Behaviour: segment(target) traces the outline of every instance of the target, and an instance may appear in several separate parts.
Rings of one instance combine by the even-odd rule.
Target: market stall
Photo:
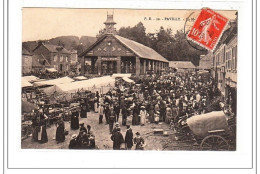
[[[87,80],[87,78],[83,76],[76,76],[78,77],[74,77],[74,80],[80,81],[83,80]]]
[[[56,91],[60,93],[73,93],[82,90],[87,90],[92,92],[96,92],[97,91],[101,93],[106,93],[110,89],[114,87],[115,83],[115,79],[110,76],[103,76],[105,77],[100,77],[87,80],[79,81],[74,82],[66,84],[57,84],[56,87]]]
[[[34,86],[50,86],[59,84],[63,84],[73,82],[74,80],[66,76],[67,77],[57,78],[58,79],[45,80],[37,82],[34,83]]]

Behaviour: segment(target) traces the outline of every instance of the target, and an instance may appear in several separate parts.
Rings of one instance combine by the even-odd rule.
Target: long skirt
[[[73,118],[71,120],[71,129],[75,129],[73,130],[79,129],[79,118],[77,117],[73,117],[72,115]]]
[[[139,125],[139,118],[137,114],[134,114],[133,117],[132,121],[132,125]]]
[[[94,112],[97,113],[98,111],[98,103],[96,101],[94,104]]]
[[[143,126],[144,125],[146,124],[146,116],[145,115],[141,115],[140,122]]]
[[[42,127],[41,125],[41,131],[38,133],[40,133],[40,137],[38,137],[41,143],[45,143],[48,142],[48,138],[47,134],[46,127],[44,124]]]
[[[38,141],[38,138],[39,128],[40,127],[36,126],[33,128],[32,137],[33,142],[34,141]]]
[[[64,127],[60,126],[62,127],[57,127],[56,134],[56,141],[59,142],[63,142],[65,140],[65,136]]]
[[[81,110],[80,117],[83,118],[87,118],[87,111],[85,110]]]
[[[149,120],[152,124],[154,121],[154,113],[150,113],[149,116]]]

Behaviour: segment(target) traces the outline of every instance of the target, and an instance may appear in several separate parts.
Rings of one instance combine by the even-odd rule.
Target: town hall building
[[[147,73],[149,71],[159,72],[167,67],[168,67],[169,61],[162,56],[151,48],[150,48],[132,40],[122,37],[118,35],[114,26],[116,23],[113,19],[113,15],[107,15],[107,20],[104,22],[105,26],[103,33],[101,33],[96,42],[79,55],[79,57],[81,64],[81,74],[95,74],[104,75],[116,73],[129,73],[138,75]]]

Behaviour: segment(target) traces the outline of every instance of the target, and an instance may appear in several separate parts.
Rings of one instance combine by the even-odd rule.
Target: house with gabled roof
[[[35,55],[38,55],[35,57],[41,58],[42,62],[39,62],[43,65],[42,63],[44,63],[44,65],[48,65],[49,67],[54,68],[58,71],[61,72],[66,72],[70,71],[70,65],[71,53],[67,49],[62,46],[54,45],[42,42],[39,42],[38,46],[34,49],[33,49],[32,53]]]
[[[113,15],[107,15],[107,20],[108,21],[104,22],[105,26],[104,32],[99,36],[97,41],[83,52],[79,56],[81,64],[81,74],[101,74],[126,73],[130,73],[138,75],[143,74],[149,71],[159,72],[167,67],[168,67],[169,61],[162,56],[151,48],[132,40],[123,37],[118,35],[115,31],[114,25],[116,24],[113,20]]]

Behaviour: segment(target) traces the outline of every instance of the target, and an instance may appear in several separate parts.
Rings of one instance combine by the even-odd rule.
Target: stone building
[[[197,66],[196,67],[197,70],[206,70],[210,71],[212,68],[213,64],[213,60],[212,56],[213,58],[213,54],[214,53],[210,52],[206,55],[201,55],[200,58],[199,65]]]
[[[213,53],[213,78],[216,80],[218,89],[220,90],[224,99],[226,103],[231,105],[233,111],[236,112],[236,109],[237,83],[237,32],[237,17],[234,21],[230,21],[229,26],[224,32],[214,52]]]
[[[29,51],[24,48],[22,48],[22,74],[26,74],[31,72],[32,70],[32,63],[33,65],[32,60],[32,55]]]
[[[65,48],[61,46],[53,45],[41,42],[38,45],[32,52],[35,55],[40,55],[46,59],[48,61],[44,62],[43,63],[43,64],[48,62],[50,67],[55,69],[60,72],[66,72],[70,71],[70,59],[71,53]]]
[[[158,72],[169,66],[169,61],[152,49],[139,43],[129,39],[117,35],[114,25],[117,23],[113,19],[113,15],[107,15],[107,20],[103,23],[105,24],[105,28],[99,36],[97,41],[78,56],[81,63],[81,74],[101,74],[99,75],[118,73],[130,73],[138,75],[144,74],[148,71]]]

